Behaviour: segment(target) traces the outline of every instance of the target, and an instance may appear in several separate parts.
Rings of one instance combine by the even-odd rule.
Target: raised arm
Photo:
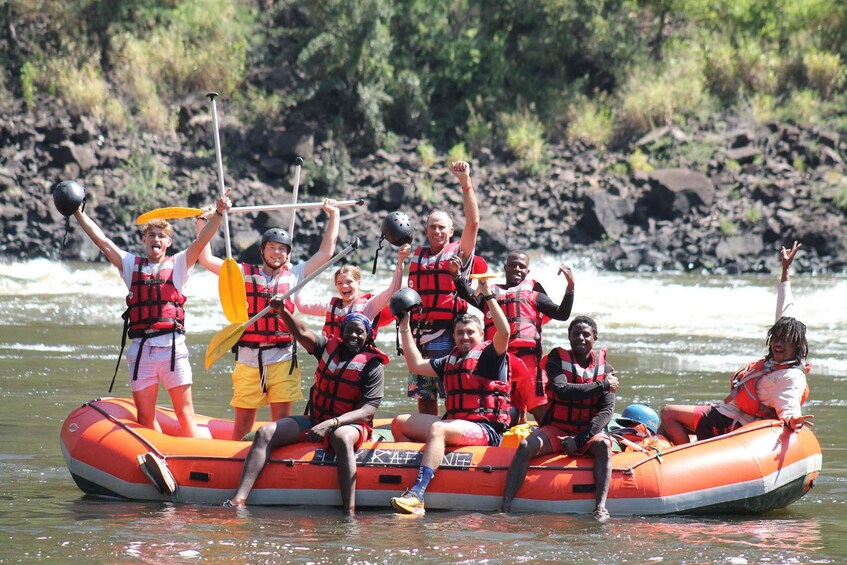
[[[397,265],[392,279],[388,287],[376,295],[369,299],[365,306],[363,313],[371,320],[385,308],[389,301],[391,296],[402,287],[405,260],[411,253],[411,244],[404,244],[398,250]]]
[[[325,199],[322,209],[327,213],[329,217],[320,248],[314,255],[307,260],[304,267],[304,277],[309,276],[322,265],[332,258],[336,245],[338,236],[340,221],[340,213],[339,208],[335,206],[335,199]]]
[[[109,262],[112,264],[122,273],[122,260],[125,252],[118,247],[113,241],[106,236],[98,224],[93,220],[80,208],[73,215],[83,230],[90,239],[104,254]]]
[[[223,264],[223,259],[213,255],[211,248],[211,244],[207,243],[202,249],[198,258],[198,262],[205,268],[214,274],[219,275]],[[199,237],[203,229],[207,223],[215,214],[214,207],[208,206],[204,208],[204,213],[197,217],[195,229],[195,237]]]
[[[794,299],[790,283],[790,267],[798,250],[803,246],[799,242],[795,241],[790,251],[784,247],[781,248],[780,253],[782,269],[780,281],[778,287],[777,302],[775,314],[775,321],[778,321],[781,317],[788,316],[793,309],[794,303]]]
[[[470,176],[470,167],[468,163],[463,161],[451,162],[451,172],[459,181],[462,189],[465,224],[460,242],[464,257],[468,260],[472,259],[473,254],[476,244],[480,220],[479,210],[474,188]]]
[[[400,321],[399,326],[399,332],[401,337],[404,356],[408,368],[411,373],[428,377],[436,377],[437,375],[428,360],[424,359],[411,335],[410,324],[410,317],[407,313]]]
[[[269,301],[274,310],[281,318],[292,337],[310,354],[315,350],[317,337],[315,333],[307,328],[305,324],[299,319],[292,316],[290,312],[285,307],[284,302],[277,299],[277,297],[274,297]]]
[[[188,268],[191,268],[197,261],[203,250],[208,244],[221,225],[223,217],[223,212],[231,209],[232,204],[228,196],[230,189],[228,188],[224,196],[218,199],[215,212],[205,224],[195,239],[189,246],[186,251],[186,263]]]
[[[563,297],[561,302],[558,306],[545,294],[538,294],[537,305],[538,309],[548,318],[560,321],[564,321],[569,318],[573,308],[575,282],[572,271],[569,266],[562,264],[557,274],[563,274],[567,281],[567,289]]]
[[[479,289],[492,317],[496,330],[492,343],[498,354],[502,355],[508,350],[510,334],[510,328],[509,323],[498,302],[493,292],[489,290],[489,279],[479,279]]]

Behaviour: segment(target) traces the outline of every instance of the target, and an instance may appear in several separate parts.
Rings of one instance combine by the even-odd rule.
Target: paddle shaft
[[[218,118],[215,99],[217,93],[212,92],[207,95],[211,102],[211,109],[213,125],[214,140],[218,173],[218,179],[221,197],[225,196],[224,176],[223,172],[222,155],[219,134]],[[227,260],[232,258],[231,252],[230,233],[228,221],[228,213],[225,209],[223,212],[223,222]]]
[[[291,210],[298,209],[320,208],[325,204],[322,202],[316,202],[312,203],[295,203],[289,204],[261,205],[234,207],[230,209],[230,213],[234,213],[258,211]],[[364,205],[364,200],[360,199],[358,200],[344,200],[335,202],[334,205],[340,208],[345,207],[360,206]]]
[[[312,273],[286,292],[279,295],[275,295],[272,299],[277,298],[282,301],[287,299],[302,288],[308,283],[334,264],[351,253],[359,247],[359,241],[357,237],[356,241],[337,254]],[[246,322],[242,325],[244,329],[255,323],[272,310],[272,306],[269,304]]]
[[[295,176],[293,191],[292,204],[296,205],[297,203],[299,188],[301,171],[303,160],[301,157],[297,157],[296,161]],[[289,236],[293,242],[294,234],[294,229],[296,217],[296,213],[293,208],[290,223]]]

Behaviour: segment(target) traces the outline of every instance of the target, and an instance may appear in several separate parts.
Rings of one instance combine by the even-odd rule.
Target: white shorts
[[[167,391],[178,386],[192,384],[192,373],[190,364],[188,360],[188,348],[184,342],[176,345],[175,370],[170,370],[172,346],[162,347],[144,345],[137,374],[137,379],[133,381],[133,375],[135,371],[135,364],[139,347],[137,342],[133,342],[127,352],[126,358],[129,368],[130,390],[135,392],[161,383]]]

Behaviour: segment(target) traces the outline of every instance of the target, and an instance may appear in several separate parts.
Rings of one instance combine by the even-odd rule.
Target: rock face
[[[847,269],[847,170],[844,163],[847,147],[839,133],[775,123],[758,125],[722,115],[692,131],[667,126],[649,133],[630,146],[603,152],[580,143],[552,146],[543,172],[530,178],[508,160],[484,150],[471,165],[482,217],[477,250],[491,264],[500,264],[510,248],[578,255],[605,269],[653,271],[767,272],[777,268],[777,248],[798,238],[806,248],[794,264],[798,271],[843,272]],[[19,107],[0,117],[0,255],[15,259],[45,257],[54,259],[105,260],[72,220],[69,224],[52,206],[51,187],[60,180],[76,179],[87,188],[86,210],[119,246],[137,250],[139,243],[135,216],[150,209],[167,206],[199,207],[213,202],[219,192],[208,108],[201,99],[186,101],[180,110],[176,138],[143,133],[130,138],[90,119],[71,116],[54,99],[30,113]],[[453,212],[457,237],[464,226],[461,190],[444,165],[426,166],[418,157],[415,140],[403,140],[396,151],[339,159],[319,133],[301,125],[278,124],[258,131],[225,116],[221,125],[226,178],[236,206],[285,203],[291,200],[295,155],[305,158],[299,201],[315,201],[326,195],[341,199],[366,199],[366,207],[343,209],[340,245],[358,236],[365,246],[353,260],[366,265],[373,257],[383,216],[400,208],[414,219],[419,230],[415,243],[422,243],[425,217],[436,206]],[[232,249],[235,257],[256,262],[260,233],[272,226],[288,227],[291,215],[281,211],[231,214]],[[296,216],[294,256],[302,259],[317,251],[326,221],[321,210],[300,210]],[[175,249],[185,248],[194,236],[193,220],[175,220]],[[630,158],[636,150],[647,160],[644,170],[631,170]],[[212,241],[216,253],[224,254],[221,233]],[[379,260],[391,263],[395,255],[384,250]]]

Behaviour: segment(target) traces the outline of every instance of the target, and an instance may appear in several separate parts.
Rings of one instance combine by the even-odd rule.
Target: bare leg
[[[342,426],[330,434],[330,443],[336,454],[337,471],[340,491],[342,500],[343,512],[350,515],[355,514],[355,495],[357,466],[353,447],[360,437],[359,431],[353,426]]]
[[[396,441],[409,441],[424,442],[428,441],[431,425],[440,419],[436,416],[425,414],[404,414],[395,417],[392,423],[392,432]]]
[[[695,412],[696,406],[690,405],[668,405],[661,409],[661,425],[659,429],[659,433],[663,434],[675,445],[680,445],[690,443],[689,433],[695,429]]]
[[[278,420],[291,415],[291,402],[279,402],[270,404],[271,418],[274,421]]]
[[[180,431],[182,436],[195,438],[200,436],[199,430],[196,424],[192,397],[191,384],[174,387],[168,390],[178,420],[180,425]]]
[[[299,440],[300,430],[297,421],[291,418],[286,418],[261,427],[257,432],[244,464],[240,481],[235,494],[231,500],[233,506],[244,506],[255,482],[269,459],[272,451],[277,447],[294,443]]]
[[[595,510],[605,510],[605,506],[611,477],[611,448],[606,442],[600,441],[595,441],[589,447],[588,452],[595,458],[594,467],[594,473],[596,492],[596,503]]]
[[[133,391],[133,397],[137,412],[138,423],[143,426],[161,432],[161,427],[155,418],[156,414],[156,402],[158,394],[158,384],[137,391]]]
[[[257,411],[256,409],[244,408],[235,407],[235,412],[234,425],[231,439],[235,441],[240,441],[245,435],[251,431],[255,422]]]
[[[509,468],[506,480],[501,508],[502,512],[510,512],[512,501],[523,483],[527,474],[530,459],[542,455],[553,453],[553,448],[544,432],[536,430],[526,440],[522,440]]]

